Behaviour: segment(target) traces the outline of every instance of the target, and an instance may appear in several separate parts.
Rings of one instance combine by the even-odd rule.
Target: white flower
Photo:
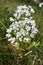
[[[35,13],[34,9],[32,7],[30,11],[31,13]]]
[[[26,30],[26,31],[30,31],[31,27],[27,25],[25,26]]]
[[[25,18],[25,20],[27,19],[29,18]]]
[[[32,30],[32,31],[35,35],[38,31],[38,29],[34,27]]]
[[[7,38],[11,37],[11,34],[6,34],[6,37],[9,37]]]
[[[12,38],[11,43],[14,43],[16,39],[14,38]]]
[[[43,2],[39,4],[39,7],[42,7],[43,3]]]
[[[34,38],[34,33],[31,33],[30,36],[32,38]]]
[[[19,43],[17,42],[13,44],[15,44],[15,46],[19,46]]]
[[[19,39],[20,43],[22,40],[21,36]]]
[[[20,19],[20,15],[21,16],[19,13],[17,19]]]
[[[21,35],[21,33],[19,32],[16,33],[16,38],[18,39]]]
[[[21,5],[16,8],[18,9],[22,9],[23,5],[22,7]]]
[[[30,5],[27,7],[32,8]]]
[[[32,30],[32,33],[30,34],[31,38],[34,38],[35,35],[38,31],[38,29],[34,27]]]
[[[35,21],[36,20],[31,20],[31,22],[30,22],[32,26],[36,26]]]
[[[29,8],[25,5],[22,7],[25,9]]]
[[[11,44],[14,43],[14,39],[13,41],[12,39]]]
[[[11,33],[12,29],[13,28],[9,28],[9,30],[8,28],[6,32],[8,33]]]
[[[26,16],[31,16],[31,14],[32,13],[28,12],[27,11]]]
[[[34,18],[32,17],[30,17],[30,20]]]
[[[32,26],[32,29],[36,28],[34,27],[36,26]]]
[[[8,41],[12,43],[14,43],[16,39],[14,38],[9,38]]]
[[[8,27],[11,28],[14,26],[14,22],[12,22],[12,24]]]
[[[11,22],[14,21],[14,20],[11,16],[10,19]]]
[[[17,17],[17,13],[14,13],[14,16]]]
[[[25,30],[21,28],[20,31],[20,32],[24,37],[25,35]]]
[[[27,19],[26,22],[29,26],[29,23],[32,21],[29,19]]]
[[[20,13],[21,13],[21,9],[19,9],[15,12]]]
[[[30,38],[24,38],[24,41],[29,42]]]
[[[12,41],[12,38],[9,38],[8,41]]]

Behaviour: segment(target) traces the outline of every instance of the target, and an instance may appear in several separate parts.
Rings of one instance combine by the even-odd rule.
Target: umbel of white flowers
[[[26,5],[22,6],[21,5],[17,7],[17,9],[14,14],[14,18],[12,17],[10,17],[10,20],[12,23],[6,31],[6,37],[7,37],[9,42],[14,43],[16,43],[17,45],[18,41],[23,42],[28,42],[32,39],[30,38],[34,38],[35,34],[39,31],[38,30],[36,26],[35,20],[32,19],[34,18],[30,15],[33,13],[35,13],[34,9],[30,6],[27,7]]]

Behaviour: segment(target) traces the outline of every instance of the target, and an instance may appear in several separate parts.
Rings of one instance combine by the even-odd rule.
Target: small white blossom
[[[32,7],[30,11],[31,13],[35,13],[34,9]]]
[[[29,42],[30,38],[24,38],[24,41]]]
[[[35,21],[36,20],[31,20],[31,22],[30,22],[32,26],[36,26]]]
[[[11,43],[14,43],[16,39],[14,38],[12,38]]]
[[[6,34],[6,37],[9,37],[7,38],[11,37],[11,34]]]
[[[19,43],[17,42],[13,44],[15,44],[15,46],[19,46]]]
[[[19,38],[20,43],[22,40],[22,38]]]
[[[25,5],[22,7],[25,9],[29,8]]]
[[[20,13],[17,18],[18,19],[20,19],[20,15],[21,17]]]
[[[14,40],[12,40],[11,43],[12,45],[14,42]]]
[[[27,25],[25,26],[27,31],[30,31],[31,27]]]
[[[12,39],[13,38],[9,38],[8,41],[11,41]]]
[[[25,20],[27,19],[29,18],[25,18]]]
[[[26,16],[30,16],[31,14],[27,9],[26,14]]]
[[[39,7],[42,7],[43,3],[43,2],[39,4]]]
[[[9,30],[8,28],[6,32],[8,33],[11,33],[12,29],[13,28],[9,28]]]
[[[17,13],[15,14],[14,12],[14,16],[17,17]]]
[[[31,33],[30,36],[32,38],[34,38],[34,33]]]
[[[34,18],[32,17],[30,17],[30,20]]]
[[[11,22],[14,21],[14,20],[11,16],[10,19]]]
[[[21,35],[21,33],[19,32],[16,33],[16,38],[18,39]]]
[[[25,30],[21,28],[20,31],[20,32],[24,37],[25,35]]]
[[[31,9],[32,7],[29,5],[28,7]]]
[[[34,27],[32,30],[32,31],[35,35],[38,31],[38,29]]]

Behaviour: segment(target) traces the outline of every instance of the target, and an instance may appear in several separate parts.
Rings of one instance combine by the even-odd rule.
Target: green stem
[[[8,39],[6,37],[4,38],[0,38],[0,42],[2,40]]]
[[[6,30],[7,28],[0,20],[0,22],[3,26]]]

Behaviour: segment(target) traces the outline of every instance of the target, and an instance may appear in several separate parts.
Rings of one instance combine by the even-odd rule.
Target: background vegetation
[[[0,0],[0,65],[43,65],[43,5],[40,9],[38,5],[39,4],[37,4],[30,0],[24,0],[26,1],[22,0]],[[11,23],[9,21],[9,17],[12,16],[18,5],[25,5],[23,4],[30,5],[34,8],[35,12],[35,15],[34,13],[33,17],[36,21],[37,27],[39,30],[39,31],[35,38],[33,42],[30,43],[32,44],[26,45],[25,46],[23,45],[22,44],[23,48],[17,48],[13,46],[10,45],[5,36],[6,32],[6,30],[9,26]],[[34,42],[35,40],[36,42],[37,43]]]

